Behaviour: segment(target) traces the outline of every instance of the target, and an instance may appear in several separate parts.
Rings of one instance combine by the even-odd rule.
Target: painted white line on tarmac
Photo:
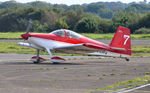
[[[116,92],[117,93],[124,93],[136,90],[147,86],[150,86],[150,84],[145,84],[147,85],[144,85],[134,88],[128,90]]]

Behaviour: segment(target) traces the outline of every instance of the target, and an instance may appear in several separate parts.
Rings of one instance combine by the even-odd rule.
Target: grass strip
[[[121,89],[117,89],[113,90],[115,88],[116,88],[120,86],[124,86],[122,85],[126,86],[122,88],[129,88],[141,85],[145,84],[150,83],[150,76],[147,75],[140,78],[137,78],[130,80],[119,82],[115,84],[108,86],[107,87],[94,90],[89,91],[89,93],[91,93],[101,91],[113,91],[111,92],[116,91]]]
[[[80,34],[92,39],[111,39],[115,36],[114,35],[113,33],[107,34],[101,34],[87,33],[80,33]],[[11,32],[3,33],[5,32],[0,32],[0,39],[21,39],[21,36],[20,35],[26,32]],[[150,34],[132,34],[131,37],[133,39],[150,39]]]
[[[21,39],[23,37],[19,36],[25,32],[10,32],[4,33],[0,32],[0,39]]]

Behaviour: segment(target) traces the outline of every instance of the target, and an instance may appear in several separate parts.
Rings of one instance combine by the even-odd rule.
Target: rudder
[[[130,29],[120,26],[119,26],[110,44],[110,47],[119,48],[125,49],[128,51],[120,52],[122,54],[130,55],[131,57],[131,42]]]

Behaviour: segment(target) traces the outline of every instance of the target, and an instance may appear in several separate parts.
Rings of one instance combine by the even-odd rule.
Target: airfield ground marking
[[[148,86],[150,86],[150,84],[145,84],[147,85],[144,85],[134,88],[128,90],[117,92],[115,93],[124,93],[128,92],[142,88]]]

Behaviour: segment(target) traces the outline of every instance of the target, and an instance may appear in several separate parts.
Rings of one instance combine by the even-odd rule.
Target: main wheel
[[[34,56],[31,58],[31,61],[35,64],[37,64],[41,62],[46,61],[45,59],[40,57]]]
[[[36,60],[38,61],[33,61],[34,64],[36,64],[40,63],[39,59]]]

